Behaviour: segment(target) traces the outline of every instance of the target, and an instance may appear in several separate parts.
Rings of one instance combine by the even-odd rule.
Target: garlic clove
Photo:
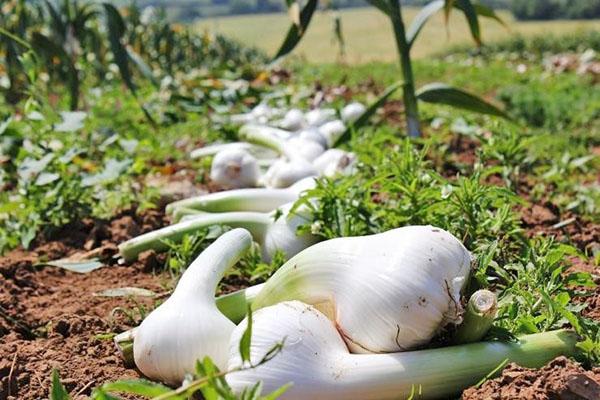
[[[349,123],[353,123],[359,118],[363,115],[366,110],[366,106],[361,103],[357,102],[352,102],[344,107],[341,112],[341,117],[344,122]]]
[[[346,125],[340,120],[335,120],[327,122],[318,128],[319,132],[326,140],[329,147],[333,147],[346,130]]]
[[[260,173],[260,171],[257,160],[245,150],[236,148],[230,148],[218,152],[214,157],[212,162],[210,176],[212,180],[225,188],[231,189],[253,187],[257,185]]]

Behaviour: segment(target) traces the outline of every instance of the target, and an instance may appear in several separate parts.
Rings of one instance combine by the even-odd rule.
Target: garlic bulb
[[[284,188],[288,187],[302,179],[308,177],[313,177],[318,176],[318,172],[309,161],[299,158],[295,158],[291,160],[281,159],[275,162],[268,170],[263,177],[263,185],[269,188]]]
[[[342,121],[338,120],[334,120],[324,124],[318,128],[319,133],[325,138],[329,147],[333,147],[346,130],[347,129],[345,125]]]
[[[321,134],[317,128],[311,127],[313,128],[307,128],[300,131],[299,132],[297,137],[305,140],[309,140],[315,142],[319,144],[324,148],[329,147],[328,143],[325,137]]]
[[[333,120],[336,116],[336,111],[330,108],[324,109],[317,108],[306,113],[305,115],[305,119],[308,126],[312,126],[316,127],[322,125],[327,122]]]
[[[163,303],[146,317],[134,333],[134,345],[133,349],[135,364],[142,373],[149,378],[171,384],[180,384],[186,373],[193,372],[196,360],[209,356],[219,368],[225,369],[227,364],[227,348],[230,335],[236,326],[218,310],[215,304],[214,295],[217,285],[226,270],[236,263],[250,247],[252,242],[250,234],[242,229],[235,229],[222,235],[201,254],[195,260],[182,275],[173,294]]]
[[[349,123],[353,123],[365,113],[366,107],[362,104],[358,102],[352,102],[344,107],[341,111],[341,117],[344,122]]]
[[[333,323],[317,309],[296,300],[281,303],[256,311],[253,315],[252,338],[250,353],[251,363],[258,364],[276,344],[283,343],[283,349],[267,362],[255,368],[232,372],[226,376],[226,380],[235,393],[239,393],[261,381],[265,392],[271,392],[289,383],[293,384],[280,398],[284,400],[355,400],[380,400],[409,398],[417,391],[419,399],[434,399],[447,398],[476,383],[507,360],[528,367],[540,367],[557,356],[575,354],[577,339],[573,332],[555,331],[521,337],[518,342],[485,342],[427,350],[386,354],[350,354]],[[243,366],[239,351],[239,342],[247,326],[246,319],[232,332],[229,349],[229,371]]]
[[[356,161],[356,154],[333,148],[326,151],[314,160],[313,164],[321,176],[334,177],[343,174],[350,174],[352,171]]]
[[[317,142],[310,140],[305,139],[301,137],[292,137],[287,141],[287,145],[290,146],[290,151],[292,151],[297,155],[295,156],[308,161],[312,161],[322,154],[326,148]]]
[[[444,230],[431,226],[407,226],[375,235],[339,238],[325,241],[310,247],[294,256],[272,276],[268,280],[253,302],[253,308],[257,309],[286,300],[299,300],[316,306],[334,320],[351,351],[358,353],[382,353],[408,350],[426,343],[447,323],[459,323],[461,316],[460,292],[469,275],[471,255],[458,239]]]
[[[282,129],[290,131],[296,131],[301,129],[305,125],[305,121],[303,112],[299,109],[293,108],[288,111],[278,125]]]
[[[233,148],[235,149],[226,149],[219,152],[215,155],[212,162],[210,176],[213,181],[226,188],[239,188],[256,186],[259,178],[260,173],[256,158],[245,151]]]

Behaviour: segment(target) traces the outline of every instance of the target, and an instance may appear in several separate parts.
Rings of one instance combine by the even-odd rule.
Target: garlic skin
[[[366,110],[366,106],[359,102],[352,102],[344,107],[341,111],[341,117],[344,122],[349,123],[354,123],[359,118],[363,115]]]
[[[298,132],[298,137],[302,139],[312,141],[317,143],[321,145],[324,149],[329,147],[327,140],[319,131],[317,128],[311,127],[313,128],[307,128],[302,130]]]
[[[308,161],[312,161],[322,154],[326,148],[317,142],[299,137],[293,137],[287,141],[287,145],[290,149],[290,152],[294,152],[296,156]]]
[[[294,256],[301,251],[318,242],[319,238],[310,234],[297,235],[297,228],[312,221],[310,211],[305,207],[301,207],[291,214],[290,211],[294,204],[294,202],[281,206],[269,216],[272,222],[279,213],[281,215],[273,223],[269,225],[262,241],[262,258],[267,262],[271,262],[273,257],[277,251],[282,251],[288,259]]]
[[[326,151],[314,160],[313,164],[321,176],[324,176],[332,178],[341,175],[347,175],[352,173],[357,159],[356,154],[333,148]]]
[[[260,175],[259,167],[256,158],[244,150],[235,148],[229,148],[219,152],[214,156],[211,167],[210,177],[212,180],[225,188],[237,189],[238,188],[252,187],[256,186]]]
[[[312,126],[317,127],[336,118],[336,110],[329,108],[325,108],[323,109],[317,108],[309,111],[305,115],[305,119],[308,126]]]
[[[251,362],[256,365],[275,345],[283,343],[282,349],[267,362],[255,368],[231,372],[225,379],[236,394],[262,380],[264,392],[269,393],[288,383],[292,384],[280,398],[287,400],[388,400],[409,398],[418,392],[418,399],[437,399],[454,398],[457,393],[476,383],[507,360],[529,368],[538,368],[559,355],[574,354],[577,340],[575,335],[566,331],[555,331],[521,337],[518,342],[481,342],[466,345],[416,351],[385,354],[350,354],[334,325],[326,316],[312,306],[296,301],[280,303],[254,312],[250,353]],[[239,342],[247,326],[247,319],[236,327],[231,335],[229,350],[229,370],[243,366],[239,351]]]
[[[345,124],[340,120],[334,120],[324,124],[318,128],[319,133],[324,137],[327,142],[328,147],[333,147],[346,130],[347,128]]]
[[[375,235],[339,238],[318,243],[297,254],[271,276],[252,304],[257,309],[288,300],[299,300],[315,306],[326,313],[335,323],[351,351],[355,353],[384,353],[408,350],[429,342],[439,329],[448,323],[460,323],[461,317],[460,292],[470,273],[471,255],[458,239],[444,230],[431,226],[407,226]]]
[[[292,131],[296,131],[301,129],[306,123],[303,112],[296,108],[294,108],[289,110],[281,121],[279,121],[279,127],[285,130]]]
[[[263,184],[268,188],[287,188],[300,180],[307,177],[314,177],[318,176],[318,172],[311,163],[303,159],[297,158],[292,160],[280,159],[273,164],[268,170],[263,177]]]
[[[134,334],[134,358],[136,366],[146,377],[173,385],[180,384],[186,373],[194,372],[195,361],[209,355],[217,366],[224,369],[227,365],[227,351],[229,339],[235,325],[217,309],[214,297],[215,290],[225,271],[235,264],[251,246],[252,240],[249,232],[243,229],[234,229],[222,235],[196,258],[181,277],[172,295],[145,318]]]

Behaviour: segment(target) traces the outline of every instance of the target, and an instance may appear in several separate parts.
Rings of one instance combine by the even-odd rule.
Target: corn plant
[[[504,112],[492,104],[466,91],[441,83],[430,83],[416,90],[410,52],[419,34],[427,21],[436,13],[443,9],[447,23],[451,10],[455,8],[463,12],[466,18],[473,38],[477,45],[482,44],[478,15],[493,19],[504,25],[504,23],[491,8],[478,3],[474,3],[469,0],[434,0],[424,7],[413,20],[410,26],[406,30],[402,15],[402,8],[399,0],[366,0],[388,17],[393,28],[401,68],[403,76],[403,97],[408,135],[415,137],[421,136],[418,108],[418,100],[431,103],[444,104],[476,112],[509,118]],[[285,0],[293,23],[273,60],[277,60],[291,52],[301,40],[307,29],[318,4],[318,0],[307,0],[302,10],[298,0]]]

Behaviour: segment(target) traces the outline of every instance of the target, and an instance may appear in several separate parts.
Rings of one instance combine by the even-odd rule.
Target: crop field
[[[305,36],[289,34],[276,67],[270,63],[284,35],[270,24],[244,26],[249,35],[273,35],[273,47],[257,50],[223,35],[202,35],[197,28],[172,24],[158,13],[105,3],[66,2],[35,7],[30,2],[8,1],[2,6],[0,28],[0,399],[103,400],[128,399],[455,399],[598,399],[600,380],[600,31],[556,28],[553,33],[514,39],[491,35],[499,28],[466,9],[452,10],[449,25],[453,38],[464,12],[472,23],[462,35],[480,39],[499,39],[473,55],[471,42],[437,43],[431,35],[443,21],[436,13],[419,34],[386,31],[391,20],[401,32],[396,8],[383,8],[381,44],[390,57],[355,59],[360,64],[334,63],[334,58],[303,61],[300,56],[323,25],[320,13]],[[419,45],[431,40],[441,55],[419,54]],[[523,25],[505,18],[510,29],[521,30]],[[444,0],[430,6],[443,14]],[[403,9],[406,21],[416,11]]]
[[[372,8],[358,8],[339,11],[346,50],[345,58],[341,59],[333,28],[333,20],[331,12],[323,11],[316,14],[304,40],[296,51],[296,55],[314,63],[330,63],[342,60],[350,64],[365,63],[371,61],[396,61],[395,44],[388,39],[392,33],[392,27],[384,15]],[[281,38],[289,27],[289,18],[283,14],[262,14],[253,15],[215,18],[197,21],[195,27],[198,31],[220,33],[236,39],[245,44],[257,47],[273,55],[280,44]],[[557,20],[551,21],[515,21],[509,12],[501,11],[497,13],[506,21],[508,28],[493,22],[486,23],[483,29],[483,39],[488,42],[498,41],[516,35],[527,37],[534,35],[557,35],[597,27],[600,20],[582,21]],[[469,43],[470,37],[468,26],[463,16],[458,14],[453,15],[447,29],[445,24],[443,14],[438,14],[425,28],[412,52],[414,57],[421,58],[440,53],[450,45],[463,45]],[[408,21],[415,16],[419,9],[414,7],[406,7],[403,11],[404,16]]]

